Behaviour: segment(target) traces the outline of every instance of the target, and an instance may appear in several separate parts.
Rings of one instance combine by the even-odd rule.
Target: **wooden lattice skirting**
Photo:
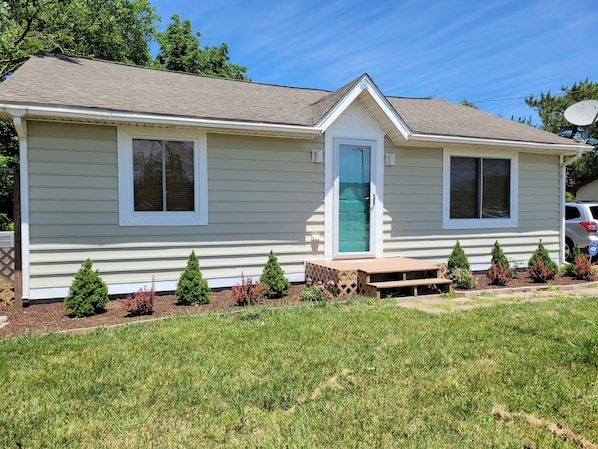
[[[15,297],[14,289],[15,271],[15,253],[14,248],[0,248],[0,304],[13,304]]]
[[[335,284],[335,289],[334,293],[337,297],[341,297],[357,295],[360,290],[358,284],[358,270],[340,270],[306,262],[306,278],[309,277],[315,282],[321,281],[325,283],[330,280],[333,280]]]

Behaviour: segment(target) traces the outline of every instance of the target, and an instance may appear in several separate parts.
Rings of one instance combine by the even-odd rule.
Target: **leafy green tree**
[[[0,230],[10,230],[12,221],[14,220],[13,212],[14,208],[13,196],[14,180],[14,170],[17,170],[19,166],[19,157],[18,159],[19,147],[18,138],[11,121],[0,120],[0,169],[13,169],[13,171],[5,170],[0,170]]]
[[[52,52],[144,65],[148,65],[152,62],[148,44],[153,38],[159,18],[148,0],[20,0],[0,1],[0,76],[0,82],[13,72],[31,55],[41,51]],[[18,140],[11,121],[0,120],[0,168],[18,168]],[[13,177],[11,173],[0,172],[0,214],[4,214],[9,220],[13,220]]]
[[[598,83],[593,82],[586,78],[585,80],[575,83],[571,87],[561,86],[561,93],[553,94],[549,91],[546,93],[542,92],[539,97],[531,96],[524,101],[531,107],[536,109],[542,121],[542,129],[560,135],[574,137],[579,131],[578,127],[569,123],[564,117],[564,111],[571,105],[580,101],[591,99],[598,99]],[[589,179],[598,173],[598,153],[595,149],[567,167],[568,180],[571,186]],[[587,128],[589,138],[598,138],[598,123]]]
[[[156,38],[160,46],[160,50],[156,58],[156,64],[170,70],[234,79],[249,80],[246,74],[247,68],[230,62],[228,45],[224,43],[219,46],[207,46],[201,47],[200,41],[201,33],[193,32],[190,20],[182,20],[176,14],[171,17],[172,23],[168,24],[165,30],[156,33]]]
[[[107,286],[100,276],[99,271],[92,269],[92,261],[87,259],[75,275],[71,285],[67,296],[64,301],[64,305],[69,313],[74,316],[79,317],[90,316],[103,311],[109,300]]]
[[[15,0],[0,3],[0,78],[13,71],[31,55],[41,51],[52,52],[144,65],[148,65],[151,60],[148,43],[152,40],[159,20],[148,0]]]

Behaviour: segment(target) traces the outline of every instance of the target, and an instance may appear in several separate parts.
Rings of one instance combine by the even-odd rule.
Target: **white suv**
[[[598,202],[588,202],[574,201],[565,203],[565,257],[567,261],[575,243],[582,251],[587,252],[588,246],[593,242],[598,243],[598,236],[597,232],[598,226]]]

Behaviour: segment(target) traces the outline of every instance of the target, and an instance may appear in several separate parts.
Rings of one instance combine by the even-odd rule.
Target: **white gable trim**
[[[367,91],[404,138],[407,140],[412,133],[408,126],[399,116],[388,102],[384,96],[367,75],[363,75],[360,81],[356,83],[354,87],[346,93],[344,97],[332,107],[320,122],[315,127],[324,133],[355,100],[362,92]]]

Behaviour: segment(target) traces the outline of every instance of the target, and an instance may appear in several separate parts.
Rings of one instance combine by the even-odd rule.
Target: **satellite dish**
[[[573,124],[581,127],[590,125],[594,123],[598,117],[598,100],[585,100],[574,104],[567,108],[564,112],[564,116],[567,121]]]

